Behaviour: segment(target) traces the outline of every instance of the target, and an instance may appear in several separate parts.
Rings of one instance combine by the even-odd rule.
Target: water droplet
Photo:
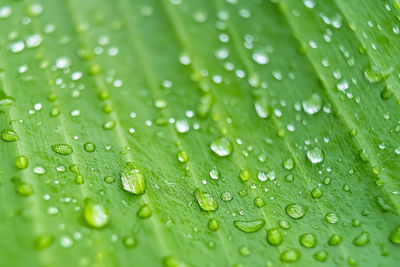
[[[333,224],[337,223],[339,219],[337,215],[334,213],[332,212],[330,212],[325,215],[325,220],[329,223]]]
[[[201,118],[205,118],[208,114],[210,111],[213,104],[214,100],[211,94],[205,94],[200,98],[200,102],[197,108],[197,113]]]
[[[315,247],[317,240],[314,234],[308,233],[307,233],[300,236],[300,243],[303,247],[310,248]]]
[[[74,241],[69,237],[67,236],[63,236],[65,237],[62,237],[60,241],[60,245],[65,248],[70,248],[74,245]]]
[[[293,159],[289,158],[290,159],[287,159],[282,163],[283,167],[287,170],[292,170],[294,168],[295,164]]]
[[[323,151],[318,147],[314,147],[307,151],[307,157],[309,161],[313,164],[321,163],[325,158],[325,155]]]
[[[371,83],[374,83],[379,82],[384,80],[392,73],[393,69],[392,67],[389,68],[385,70],[382,69],[377,66],[370,63],[369,63],[364,70],[364,75],[365,79]]]
[[[162,265],[165,267],[190,267],[185,262],[178,258],[174,256],[167,256],[162,259]]]
[[[47,234],[43,234],[34,239],[33,244],[34,242],[34,248],[38,250],[43,250],[49,247],[53,244],[54,240],[54,239],[51,235]]]
[[[121,174],[121,179],[124,190],[125,190],[137,195],[139,194],[143,194],[145,190],[145,180],[142,171],[138,170],[134,164],[132,163],[128,163],[124,169]]]
[[[1,137],[3,141],[10,142],[17,141],[19,138],[15,131],[10,129],[5,129],[7,130],[3,130],[1,134]]]
[[[216,154],[221,157],[229,156],[232,153],[233,149],[232,143],[226,138],[225,137],[221,137],[221,138],[216,139],[211,143],[210,147],[212,151]]]
[[[305,214],[307,210],[308,209],[299,204],[291,204],[287,206],[286,206],[285,210],[288,216],[292,217],[290,218],[298,219],[302,218]]]
[[[110,219],[110,215],[108,209],[103,206],[102,204],[98,204],[90,202],[85,206],[84,211],[84,217],[87,224],[95,228],[99,229],[104,227],[108,224]]]
[[[67,144],[56,144],[51,146],[52,150],[57,153],[63,155],[69,155],[73,153],[73,150],[71,146]]]
[[[390,233],[389,238],[389,240],[394,244],[400,244],[400,226],[398,226]]]
[[[19,195],[24,196],[29,196],[33,194],[33,188],[31,184],[27,183],[24,182],[19,179],[17,179],[16,184],[16,191]]]
[[[322,197],[323,193],[323,190],[319,187],[315,188],[314,188],[311,193],[314,198],[318,198]]]
[[[197,189],[194,191],[194,195],[198,203],[200,208],[204,211],[214,211],[218,209],[218,204],[216,200],[208,193],[205,193],[200,190],[201,189]]]
[[[190,128],[188,123],[187,120],[177,120],[175,124],[175,126],[176,130],[180,133],[186,133],[188,132]]]
[[[261,65],[264,65],[268,63],[269,61],[269,57],[264,53],[258,52],[254,52],[256,53],[253,53],[252,57],[255,62]]]
[[[42,175],[46,173],[46,171],[44,167],[42,166],[37,166],[35,167],[34,167],[33,171],[35,174]]]
[[[188,162],[189,157],[187,152],[183,150],[181,150],[177,152],[177,157],[179,161],[179,162],[184,163]]]
[[[208,223],[208,228],[213,231],[219,230],[218,229],[219,227],[219,223],[217,219],[213,218],[211,218]]]
[[[249,248],[246,246],[241,246],[239,249],[239,253],[243,256],[247,256],[251,253]]]
[[[104,180],[107,184],[111,184],[115,182],[115,181],[114,177],[110,176],[106,176],[105,178],[104,176]]]
[[[26,156],[20,155],[16,158],[15,164],[16,168],[22,170],[27,168],[28,166],[28,158]]]
[[[209,174],[211,178],[211,179],[216,180],[218,180],[220,178],[220,174],[217,168],[215,166],[210,172]]]
[[[302,102],[302,106],[305,113],[312,115],[318,113],[322,108],[322,98],[317,94],[312,94],[311,97],[303,101]]]
[[[265,224],[265,220],[261,219],[255,219],[257,220],[249,221],[234,221],[233,224],[236,228],[244,232],[248,233],[255,232],[262,228]]]
[[[137,213],[137,216],[143,219],[148,218],[152,215],[152,211],[149,205],[145,204],[142,204],[139,209]]]
[[[294,249],[290,249],[282,252],[280,256],[281,261],[290,263],[298,261],[301,255],[299,251]]]
[[[226,202],[230,201],[232,200],[232,196],[230,192],[223,192],[221,195],[221,199]]]
[[[289,229],[291,227],[289,222],[284,220],[280,220],[279,223],[280,227],[282,227],[284,229]]]
[[[267,239],[268,243],[274,246],[279,246],[283,241],[283,236],[280,230],[276,228],[272,228],[267,231]]]
[[[112,120],[110,121],[109,121],[103,124],[103,129],[107,130],[111,130],[116,126],[116,122]]]
[[[124,246],[127,248],[134,248],[137,244],[136,238],[132,235],[127,235],[129,236],[125,236],[122,241]]]
[[[255,206],[259,208],[263,207],[266,203],[263,198],[259,197],[256,197],[254,200],[254,202]]]
[[[240,177],[241,181],[245,182],[249,180],[250,178],[250,172],[246,169],[242,169],[240,173]]]
[[[257,115],[261,118],[268,118],[270,114],[270,105],[269,107],[268,102],[265,98],[259,97],[254,101],[254,105]]]
[[[369,243],[370,239],[369,241],[369,233],[367,232],[363,232],[353,240],[353,244],[357,246],[363,246]]]
[[[96,149],[96,145],[94,143],[90,142],[86,142],[84,145],[84,150],[87,152],[94,152]]]
[[[317,251],[313,256],[314,259],[320,262],[323,262],[327,260],[328,254],[325,250],[319,250],[321,251]]]
[[[328,244],[331,246],[336,246],[340,244],[342,240],[342,237],[340,235],[336,234],[332,234],[328,241]]]

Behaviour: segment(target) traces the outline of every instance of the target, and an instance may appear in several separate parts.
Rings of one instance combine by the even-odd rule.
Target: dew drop
[[[194,195],[197,201],[200,208],[204,211],[214,211],[218,209],[218,204],[216,200],[208,193],[205,193],[200,190],[201,189],[197,189],[194,191]]]
[[[272,245],[273,246],[279,246],[283,241],[283,236],[281,232],[278,228],[272,228],[267,231],[267,239],[268,243]]]
[[[28,158],[26,156],[20,155],[16,158],[15,164],[16,168],[22,170],[27,168],[28,166]]]
[[[217,155],[221,157],[225,157],[230,155],[232,153],[233,149],[232,143],[226,138],[225,137],[221,137],[221,138],[216,139],[211,143],[210,147],[213,152]]]
[[[92,142],[86,142],[83,147],[85,148],[83,149],[87,152],[94,152],[96,149],[96,145]]]
[[[286,206],[285,210],[288,216],[292,217],[290,218],[298,219],[302,218],[305,214],[307,210],[308,209],[299,204],[288,204],[290,205]]]
[[[73,150],[71,146],[67,144],[56,144],[51,146],[52,150],[57,153],[63,155],[69,155],[73,153]]]
[[[325,158],[325,155],[323,151],[318,147],[314,147],[307,151],[307,154],[306,154],[309,161],[313,164],[321,163]]]
[[[145,189],[145,180],[142,171],[138,170],[134,164],[132,163],[128,163],[124,169],[121,174],[121,179],[124,190],[125,190],[132,193],[137,195],[142,194],[144,193]]]
[[[295,262],[299,260],[301,255],[299,251],[294,249],[290,249],[282,252],[280,256],[281,261],[290,263]]]
[[[265,220],[261,219],[255,219],[257,220],[249,221],[234,221],[233,224],[236,228],[244,232],[249,233],[255,232],[262,228],[265,224]]]
[[[303,247],[310,248],[315,247],[317,240],[314,234],[307,233],[300,236],[300,243]]]
[[[303,101],[302,102],[303,111],[308,114],[311,115],[318,113],[322,108],[322,98],[317,94],[312,94],[311,97]]]
[[[142,204],[139,209],[137,213],[137,215],[138,217],[143,219],[148,218],[152,215],[152,211],[149,205],[146,204]]]
[[[15,131],[10,129],[5,129],[7,130],[3,130],[1,134],[1,137],[3,141],[10,142],[17,141],[19,138]]]
[[[94,203],[90,202],[85,206],[84,211],[84,217],[87,224],[95,228],[99,229],[104,227],[108,224],[110,219],[110,215],[108,209],[101,204]]]

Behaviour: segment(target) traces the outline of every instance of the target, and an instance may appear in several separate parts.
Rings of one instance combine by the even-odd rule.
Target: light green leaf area
[[[0,5],[0,237],[0,266],[349,266],[397,266],[400,260],[400,24],[400,2],[395,0],[111,0],[1,0]]]

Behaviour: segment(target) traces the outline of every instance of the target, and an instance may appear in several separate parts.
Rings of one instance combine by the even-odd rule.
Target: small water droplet
[[[84,150],[87,152],[94,152],[96,149],[96,145],[92,142],[86,142],[84,145]]]
[[[369,241],[369,233],[364,231],[365,232],[363,232],[353,240],[353,244],[357,246],[363,246],[369,243],[370,239]]]
[[[315,247],[317,240],[314,234],[308,233],[307,233],[300,236],[300,243],[303,247],[310,248]]]
[[[283,236],[281,232],[278,228],[272,228],[267,231],[267,239],[268,243],[274,246],[279,246],[283,241]]]
[[[16,168],[22,170],[27,168],[28,166],[28,158],[26,156],[20,155],[16,158],[15,164]]]
[[[143,219],[148,218],[152,215],[152,211],[149,205],[145,204],[142,204],[139,209],[137,213],[137,216]]]
[[[325,215],[325,220],[329,223],[333,224],[337,223],[339,219],[337,215],[334,213],[332,212],[330,212]]]
[[[310,115],[312,115],[318,113],[322,108],[322,98],[317,94],[312,94],[311,97],[303,101],[302,100],[302,105],[304,112]]]
[[[290,263],[295,262],[299,260],[301,255],[299,251],[295,249],[290,249],[282,252],[280,256],[281,261]]]
[[[208,228],[213,231],[219,230],[218,229],[219,227],[219,223],[217,219],[213,218],[211,218],[208,223]]]
[[[328,244],[331,246],[336,246],[340,244],[342,240],[342,237],[340,235],[336,234],[332,234],[328,241]]]

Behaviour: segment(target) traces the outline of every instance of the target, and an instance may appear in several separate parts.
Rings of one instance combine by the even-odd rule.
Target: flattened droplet
[[[262,228],[265,224],[265,220],[261,219],[255,219],[257,220],[249,221],[234,221],[233,225],[238,229],[244,232],[248,233],[255,232]]]
[[[128,163],[124,169],[121,174],[121,179],[124,190],[125,190],[132,193],[137,195],[142,194],[144,193],[145,189],[145,179],[141,171],[138,169],[136,167],[133,163]]]
[[[6,129],[2,131],[1,136],[2,140],[8,142],[10,142],[17,141],[19,138],[15,131],[10,129]]]
[[[204,211],[214,211],[218,209],[218,204],[215,198],[212,197],[209,193],[205,193],[200,190],[201,189],[197,189],[194,191],[194,195],[198,203],[200,208]]]

